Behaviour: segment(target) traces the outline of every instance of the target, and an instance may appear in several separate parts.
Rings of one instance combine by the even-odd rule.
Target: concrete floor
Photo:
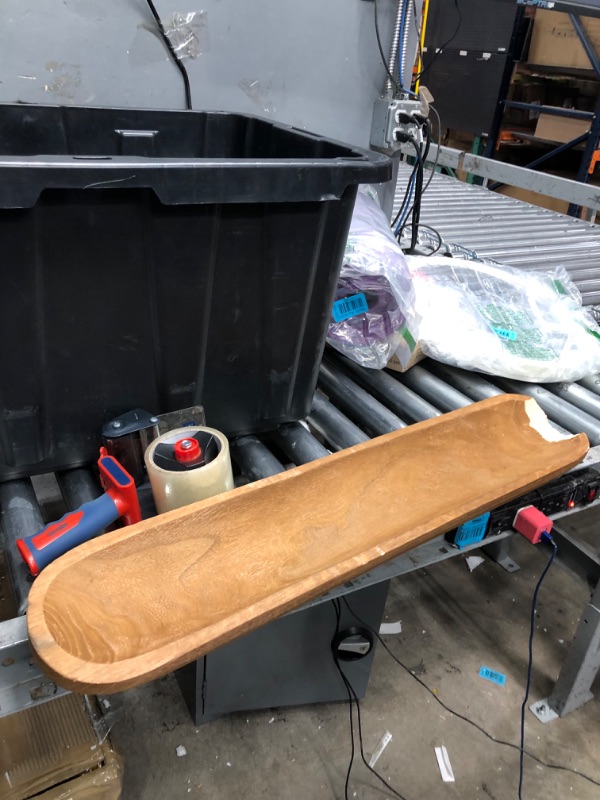
[[[196,729],[192,722],[174,678],[170,676],[145,687],[110,697],[113,742],[125,761],[124,800],[173,800],[190,797],[222,799],[338,800],[344,796],[344,781],[350,754],[348,707],[341,703],[233,714]],[[510,575],[488,560],[471,574],[462,556],[393,581],[386,610],[387,621],[402,621],[402,634],[385,637],[390,648],[448,705],[483,726],[493,736],[517,743],[525,678],[530,607],[534,586],[548,554],[515,537],[513,555],[522,570]],[[463,800],[512,800],[517,797],[518,752],[495,743],[446,711],[379,646],[376,652],[369,690],[361,705],[365,754],[368,759],[386,730],[394,736],[376,765],[379,772],[407,800],[459,798]],[[549,695],[589,592],[558,568],[552,568],[539,597],[531,702]],[[544,760],[582,770],[600,782],[600,702],[594,700],[562,719],[544,726],[527,711],[526,748]],[[543,767],[526,758],[523,797],[532,800],[598,800],[600,788],[571,773]],[[349,798],[393,798],[358,760],[352,770]],[[442,783],[434,753],[437,745],[446,745],[457,782]],[[504,688],[479,677],[482,664],[507,675]],[[593,537],[600,515],[596,509],[582,515],[584,534]],[[183,745],[187,754],[178,758],[176,747]]]

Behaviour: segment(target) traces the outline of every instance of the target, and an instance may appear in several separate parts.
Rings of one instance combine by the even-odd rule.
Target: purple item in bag
[[[406,260],[390,229],[389,222],[379,206],[374,191],[361,186],[357,197],[336,292],[336,304],[327,335],[327,342],[343,354],[362,366],[378,369],[383,368],[402,341],[404,329],[410,329],[414,322],[414,291]]]
[[[354,347],[371,346],[376,343],[389,341],[403,325],[405,320],[387,278],[382,275],[340,276],[335,297],[336,301],[362,292],[365,296],[369,310],[338,323],[331,322],[328,333],[328,340],[333,346],[337,340],[345,347],[349,345]]]

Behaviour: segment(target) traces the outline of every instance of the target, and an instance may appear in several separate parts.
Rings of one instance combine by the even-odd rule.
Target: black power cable
[[[442,142],[441,141],[441,130],[442,128],[440,116],[437,110],[433,105],[430,105],[430,109],[435,115],[437,120],[438,128],[437,146],[435,160],[432,167],[431,173],[423,189],[423,194],[426,192],[437,170]]]
[[[531,682],[533,659],[533,642],[535,627],[535,615],[536,611],[538,594],[541,586],[552,564],[557,553],[557,546],[554,540],[547,532],[542,535],[542,540],[550,543],[553,548],[549,559],[537,583],[534,591],[531,609],[530,631],[528,643],[528,665],[526,685],[526,689],[521,709],[520,732],[520,750],[519,775],[518,798],[522,800],[524,746],[525,736],[525,717]]]
[[[392,229],[395,229],[399,219],[403,216],[404,211],[409,201],[411,193],[411,185],[414,179],[416,182],[416,176],[418,171],[422,166],[423,160],[420,147],[417,141],[414,137],[407,137],[407,140],[412,144],[415,149],[416,159],[411,175],[407,183],[407,187],[405,193],[402,203],[394,219],[391,224]]]
[[[381,635],[359,617],[350,606],[345,596],[343,600],[349,611],[358,623],[370,630],[394,661],[411,677],[421,685],[446,712],[469,724],[493,742],[515,750],[530,758],[542,766],[554,770],[567,772],[583,779],[594,785],[600,787],[600,781],[595,779],[580,771],[566,766],[547,762],[516,744],[495,737],[477,723],[446,705],[428,685],[416,675],[395,655],[382,638]]]
[[[458,4],[458,0],[454,0],[454,4],[458,15],[458,19],[456,29],[450,38],[445,42],[441,46],[437,47],[433,57],[429,64],[422,69],[417,75],[413,77],[413,83],[415,83],[422,78],[422,77],[431,67],[441,52],[455,39],[459,32],[463,21],[462,13]]]
[[[167,35],[162,21],[156,9],[152,0],[146,0],[149,8],[155,20],[164,42],[170,54],[173,61],[179,70],[183,78],[185,95],[186,109],[193,110],[192,103],[190,82],[187,70],[175,51],[172,44]]]
[[[391,228],[394,230],[407,205],[409,201],[410,189],[412,181],[418,167],[418,163],[416,160],[412,171],[409,179],[407,182],[407,186],[403,200],[395,217],[391,224]]]
[[[357,728],[359,740],[359,748],[362,761],[369,771],[385,786],[386,790],[401,800],[407,799],[392,787],[388,783],[368,762],[364,753],[362,733],[362,724],[359,700],[350,682],[343,671],[340,664],[336,648],[332,647],[333,660],[347,691],[348,697],[350,716],[351,748],[351,756],[346,775],[344,795],[344,800],[349,800],[348,794],[349,782],[355,754],[353,714],[353,701],[356,705],[357,717]],[[341,608],[339,599],[332,599],[332,603],[336,616],[336,630],[334,640],[336,642],[340,632]],[[370,630],[370,626],[364,626]]]
[[[439,114],[432,104],[429,109],[434,112],[437,120],[438,131],[436,157],[433,164],[432,169],[427,181],[418,197],[415,191],[415,200],[413,204],[406,215],[407,219],[413,212],[418,199],[419,210],[418,217],[420,221],[420,206],[422,197],[429,187],[436,172],[440,156],[441,140],[441,120]],[[432,230],[439,239],[439,246],[432,252],[427,255],[431,255],[439,251],[443,245],[443,241],[439,232],[430,226],[424,225],[419,222],[415,226],[414,219],[410,222],[403,223],[396,236],[399,242],[403,232],[407,227],[411,227],[411,243],[409,252],[413,251],[418,238],[418,228],[420,227]],[[392,228],[394,229],[405,208],[413,176],[418,165],[416,165],[411,174],[403,202],[392,224]],[[425,164],[425,160],[429,152],[432,135],[432,126],[428,119],[426,125],[427,144],[425,149],[422,154],[423,167]]]
[[[414,252],[418,241],[418,232],[421,208],[421,199],[422,195],[429,185],[438,164],[440,152],[438,147],[432,174],[424,188],[424,166],[430,147],[432,136],[432,128],[429,120],[425,120],[422,124],[424,136],[424,149],[422,150],[414,136],[406,136],[405,140],[411,142],[415,149],[416,161],[408,182],[403,200],[391,225],[395,232],[399,221],[411,216],[411,238],[408,253]],[[400,91],[402,88],[394,76],[383,52],[379,27],[377,0],[374,0],[374,18],[375,30],[379,52],[389,78],[392,82],[395,92]],[[420,42],[420,33],[417,22],[418,17],[415,0],[412,0],[413,10],[413,17],[420,57],[422,57]],[[441,123],[436,111],[438,123],[438,144],[441,137]],[[407,204],[414,195],[414,200],[407,214],[406,212]],[[402,225],[396,236],[407,226]],[[442,243],[440,238],[440,243],[436,251],[441,247]]]
[[[408,252],[414,252],[418,237],[418,226],[420,218],[421,199],[423,192],[424,161],[429,151],[431,131],[430,123],[427,119],[423,124],[427,133],[423,151],[415,138],[410,136],[406,137],[415,149],[416,161],[412,171],[402,203],[391,225],[395,232],[398,220],[403,220],[412,213],[412,223],[411,244]],[[413,204],[407,214],[404,213],[411,194],[415,194]],[[394,233],[397,238],[400,230]]]
[[[426,225],[422,223],[418,224],[419,229],[423,229],[431,231],[436,237],[438,242],[437,246],[430,252],[426,254],[429,256],[435,255],[442,248],[444,244],[443,239],[441,235],[438,230],[429,225]],[[399,231],[398,236],[398,241],[400,241],[402,237],[404,230],[408,227],[412,227],[412,223],[413,222],[409,223],[408,222],[403,224]]]
[[[419,167],[416,174],[415,183],[414,199],[412,211],[412,216],[411,241],[408,253],[414,253],[418,238],[418,228],[420,219],[421,203],[423,192],[424,170],[424,163],[430,149],[431,133],[431,127],[429,120],[425,120],[424,125],[426,140],[425,148],[419,160]]]

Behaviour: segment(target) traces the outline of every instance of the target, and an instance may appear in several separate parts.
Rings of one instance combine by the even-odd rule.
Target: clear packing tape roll
[[[222,433],[214,429],[197,426],[190,426],[170,431],[154,440],[145,451],[146,467],[156,507],[159,514],[205,499],[234,488],[228,440]],[[180,440],[192,437],[199,432],[211,435],[218,441],[219,452],[214,459],[197,467],[191,467],[182,471],[167,469],[158,465],[155,460],[156,448],[163,444],[171,445]]]

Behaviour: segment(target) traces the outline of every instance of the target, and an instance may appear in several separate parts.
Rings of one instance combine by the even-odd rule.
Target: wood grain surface
[[[173,670],[397,555],[555,477],[582,460],[589,446],[584,434],[550,442],[529,423],[541,411],[533,399],[505,394],[423,422],[261,481],[102,536],[76,548],[48,566],[36,580],[29,596],[28,625],[31,641],[43,668],[57,683],[75,691],[107,693],[133,687]],[[542,423],[541,430],[549,437],[557,434]]]

